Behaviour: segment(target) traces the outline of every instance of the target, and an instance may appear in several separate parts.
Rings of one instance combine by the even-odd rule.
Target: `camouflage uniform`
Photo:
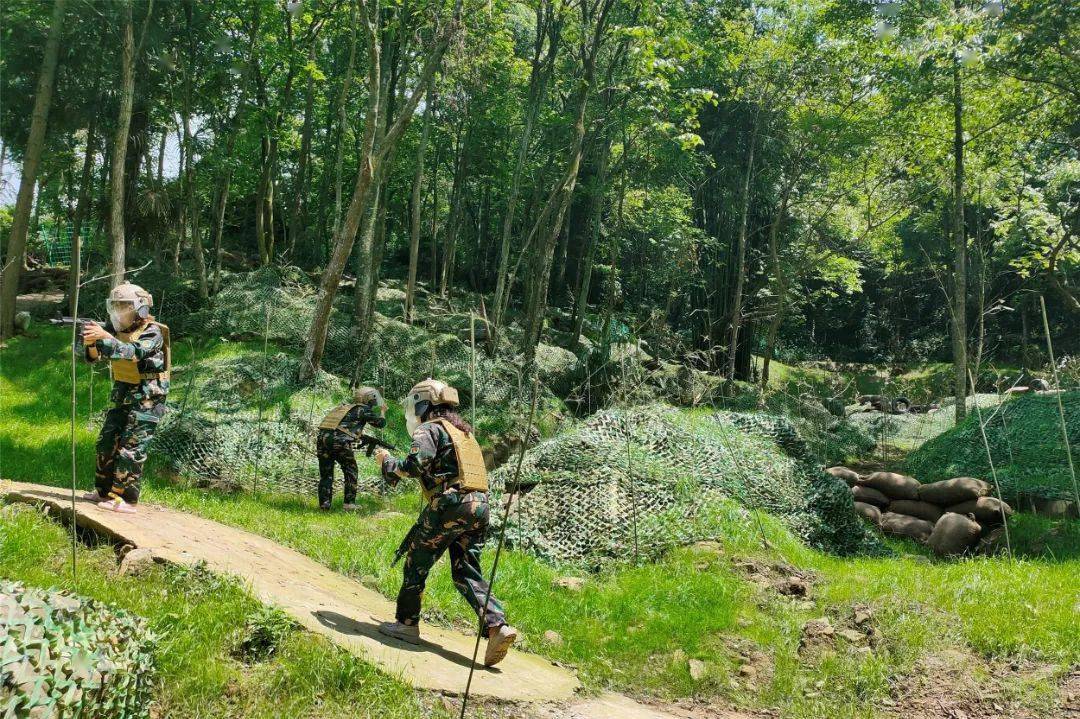
[[[110,396],[113,407],[108,410],[96,446],[95,486],[101,498],[120,497],[126,502],[133,504],[138,501],[141,477],[149,445],[160,421],[165,412],[169,381],[163,377],[142,380],[136,384],[114,381]],[[129,344],[113,337],[96,341],[93,346],[98,352],[98,359],[91,359],[87,348],[85,358],[91,362],[119,359],[137,360],[140,373],[148,374],[166,371],[166,357],[162,330],[154,324],[147,324]]]
[[[404,580],[397,598],[396,620],[405,625],[414,626],[419,623],[422,597],[429,571],[445,550],[449,549],[453,584],[480,617],[490,588],[483,576],[480,560],[489,522],[489,505],[487,492],[477,491],[463,493],[456,487],[445,487],[434,495],[423,510],[408,537],[407,553],[404,569]],[[382,467],[384,478],[393,486],[403,475],[419,478],[426,491],[438,487],[445,478],[458,476],[458,466],[450,436],[437,422],[426,422],[416,429],[408,456],[402,460],[387,458]],[[485,633],[506,624],[505,614],[501,603],[492,595],[484,619]]]
[[[354,438],[360,435],[365,425],[369,423],[376,428],[385,427],[385,419],[379,414],[374,406],[361,404],[354,407],[345,415],[337,429],[320,429],[317,436],[316,444],[320,476],[318,487],[318,499],[321,507],[330,507],[332,500],[335,462],[341,466],[344,480],[344,502],[348,504],[356,502],[358,470],[354,454]]]

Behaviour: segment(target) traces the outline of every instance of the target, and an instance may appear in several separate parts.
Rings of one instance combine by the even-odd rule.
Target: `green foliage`
[[[295,622],[283,612],[275,607],[262,605],[253,614],[248,617],[242,629],[239,630],[234,654],[246,662],[264,661],[272,656],[284,643],[288,636],[295,628]]]
[[[979,413],[970,412],[964,422],[929,441],[907,457],[905,465],[908,472],[923,482],[959,476],[972,476],[992,481],[990,459],[1006,501],[1017,502],[1021,496],[1067,498],[1072,496],[1073,484],[1064,447],[1056,396],[1027,394],[1008,401],[995,410],[983,409],[981,415],[990,449],[989,459],[980,428]],[[1061,395],[1070,445],[1075,449],[1080,442],[1080,392],[1072,391]]]
[[[0,581],[0,707],[7,716],[34,716],[87,715],[115,717],[119,719],[146,719],[154,689],[156,638],[143,619],[93,600],[65,593],[28,588],[16,582]]]

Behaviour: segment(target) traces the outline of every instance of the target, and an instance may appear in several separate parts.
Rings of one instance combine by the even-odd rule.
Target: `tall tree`
[[[13,332],[16,301],[36,183],[46,136],[49,110],[51,104],[60,40],[63,30],[65,0],[54,0],[50,29],[43,56],[36,90],[29,134],[21,174],[20,184],[10,230],[5,264],[2,275],[2,293],[0,301],[0,337],[9,337]]]

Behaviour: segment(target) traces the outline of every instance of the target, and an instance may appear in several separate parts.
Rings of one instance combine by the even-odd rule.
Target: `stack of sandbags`
[[[864,476],[846,467],[833,467],[825,471],[846,482],[851,489],[856,512],[888,534],[912,539],[929,545],[936,553],[947,556],[961,554],[973,547],[988,531],[1004,523],[1013,512],[1009,505],[991,496],[991,485],[979,479],[962,477],[924,484],[909,476],[890,472],[877,472]]]

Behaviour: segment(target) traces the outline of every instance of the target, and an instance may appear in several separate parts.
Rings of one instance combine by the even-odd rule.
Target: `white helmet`
[[[407,395],[404,401],[405,417],[408,431],[411,436],[421,424],[421,419],[433,405],[447,405],[454,407],[459,406],[459,396],[457,390],[443,382],[429,378],[414,386]]]
[[[139,321],[144,320],[150,316],[150,309],[153,305],[153,299],[149,292],[140,287],[129,282],[125,281],[112,289],[106,301],[106,306],[113,329],[122,332],[128,329]]]

